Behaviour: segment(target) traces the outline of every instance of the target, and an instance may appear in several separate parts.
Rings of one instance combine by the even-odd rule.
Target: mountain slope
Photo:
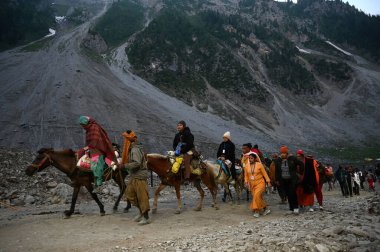
[[[0,122],[0,145],[14,148],[64,147],[79,148],[83,143],[83,133],[76,120],[82,114],[91,115],[105,127],[113,141],[121,142],[121,131],[131,128],[138,131],[149,152],[162,152],[170,148],[177,121],[185,119],[195,133],[196,143],[207,156],[213,157],[216,145],[225,131],[230,130],[237,145],[247,142],[257,143],[264,149],[276,150],[282,144],[318,151],[319,148],[344,145],[369,145],[380,140],[380,116],[379,112],[380,78],[379,66],[358,55],[356,51],[343,44],[335,44],[353,55],[348,56],[325,42],[326,38],[315,32],[300,30],[296,33],[287,31],[280,20],[292,19],[282,5],[271,1],[180,1],[155,1],[133,1],[143,12],[145,26],[128,33],[124,39],[104,36],[110,50],[101,56],[84,48],[82,43],[89,30],[102,36],[112,22],[104,22],[100,17],[112,8],[108,5],[92,19],[71,30],[61,30],[39,50],[31,52],[18,48],[0,53],[0,85],[2,118]],[[301,26],[309,22],[297,16],[292,20]],[[112,17],[112,11],[106,14]]]

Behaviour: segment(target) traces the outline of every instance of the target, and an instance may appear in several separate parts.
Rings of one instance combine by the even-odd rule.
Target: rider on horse
[[[228,160],[229,160],[231,164],[230,169],[229,168],[232,177],[231,185],[232,184],[234,184],[236,179],[235,160],[235,146],[233,142],[231,141],[231,137],[230,132],[226,132],[223,136],[223,141],[220,145],[217,152],[217,159],[221,161],[221,165],[225,165],[224,163]],[[227,169],[226,168],[227,172],[228,173],[228,167]],[[228,177],[230,174],[226,174]]]
[[[98,186],[102,185],[103,173],[106,165],[110,166],[115,157],[114,151],[110,140],[106,132],[94,119],[87,116],[82,116],[78,119],[80,124],[86,132],[86,145],[83,149],[79,151],[78,156],[81,157],[87,149],[90,151],[91,163],[91,168],[96,178],[95,184]]]
[[[183,155],[183,161],[185,168],[185,179],[189,179],[191,174],[190,162],[194,151],[194,137],[190,130],[190,128],[186,126],[186,125],[185,121],[180,121],[177,125],[177,129],[178,133],[175,136],[173,143],[173,148],[175,151],[175,155],[178,156]],[[172,168],[172,173],[176,173],[178,171],[173,171],[173,169]]]

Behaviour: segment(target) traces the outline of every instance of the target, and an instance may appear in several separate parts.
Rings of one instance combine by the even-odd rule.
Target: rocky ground
[[[137,213],[135,207],[128,213],[117,212],[112,214],[112,206],[118,191],[114,184],[107,183],[100,194],[102,200],[106,206],[107,216],[101,217],[97,206],[87,195],[85,190],[80,194],[76,212],[70,219],[63,219],[62,211],[68,209],[72,190],[63,174],[51,167],[33,177],[27,177],[23,171],[33,158],[33,154],[0,149],[0,198],[1,202],[0,213],[0,251],[186,251],[359,251],[380,251],[380,194],[361,190],[361,195],[350,198],[343,198],[337,188],[330,192],[324,191],[325,211],[303,212],[297,217],[287,211],[287,206],[278,204],[279,199],[276,194],[269,194],[265,197],[273,213],[255,220],[245,201],[240,204],[224,203],[219,200],[220,210],[214,210],[211,206],[211,196],[207,193],[203,210],[199,212],[192,211],[198,198],[196,190],[189,186],[182,189],[183,211],[180,215],[175,215],[176,200],[173,188],[165,189],[161,194],[158,207],[158,213],[152,216],[152,224],[145,226],[138,226],[132,219]],[[125,207],[125,202],[121,201],[121,207]],[[149,193],[153,196],[154,186]]]

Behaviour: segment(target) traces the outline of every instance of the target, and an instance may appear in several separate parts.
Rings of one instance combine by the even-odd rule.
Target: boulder
[[[59,183],[52,191],[52,197],[53,195],[51,202],[54,203],[52,204],[65,203],[70,200],[72,195],[73,191],[72,187],[68,185],[63,183]]]

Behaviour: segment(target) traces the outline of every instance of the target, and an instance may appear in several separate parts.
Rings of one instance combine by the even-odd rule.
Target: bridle
[[[43,153],[44,157],[39,164],[34,164],[33,162],[30,166],[36,169],[38,170],[36,171],[39,171],[43,165],[44,165],[47,160],[49,161],[49,165],[51,165],[53,163],[49,155],[45,153]]]

